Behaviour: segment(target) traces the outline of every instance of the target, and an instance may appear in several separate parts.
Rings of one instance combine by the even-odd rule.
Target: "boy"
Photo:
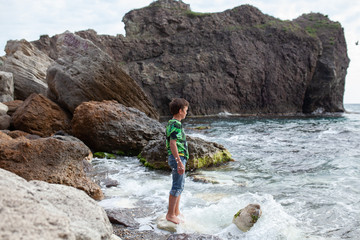
[[[172,170],[172,186],[169,197],[169,201],[168,212],[166,216],[166,219],[176,224],[180,224],[180,219],[177,217],[180,215],[179,204],[182,191],[183,191],[185,179],[185,170],[186,162],[189,157],[188,148],[186,140],[186,136],[182,127],[181,122],[186,116],[189,105],[189,102],[182,98],[176,98],[171,101],[169,105],[171,114],[174,116],[168,123],[166,129],[166,145],[168,153],[168,163]]]

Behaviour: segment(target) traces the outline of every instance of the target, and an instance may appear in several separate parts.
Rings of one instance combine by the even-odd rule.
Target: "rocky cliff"
[[[306,113],[321,109],[328,112],[343,112],[343,97],[346,72],[349,62],[343,30],[340,24],[332,21],[320,14],[310,14],[304,15],[293,21],[283,21],[264,14],[250,5],[244,5],[219,13],[198,13],[190,11],[190,6],[181,1],[169,0],[159,0],[141,9],[134,10],[126,14],[123,19],[126,31],[126,37],[120,35],[116,36],[98,35],[92,30],[77,32],[76,34],[91,41],[111,56],[141,87],[161,115],[168,115],[168,102],[174,97],[185,97],[190,103],[190,114],[195,115],[206,115],[227,112],[241,114],[283,114]],[[51,39],[43,38],[33,44],[56,60],[56,53],[51,46]]]

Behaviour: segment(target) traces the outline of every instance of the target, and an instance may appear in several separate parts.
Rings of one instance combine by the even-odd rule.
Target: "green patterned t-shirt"
[[[179,155],[183,156],[187,159],[189,158],[188,147],[184,130],[183,130],[181,122],[175,119],[171,119],[168,123],[166,129],[166,145],[168,153],[168,155],[171,155],[170,142],[170,140],[177,140],[176,143],[178,149]]]

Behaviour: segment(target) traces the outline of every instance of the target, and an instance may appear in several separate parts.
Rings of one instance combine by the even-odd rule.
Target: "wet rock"
[[[227,162],[231,160],[231,154],[221,145],[213,142],[209,142],[199,138],[195,137],[187,136],[187,140],[190,154],[189,159],[186,165],[186,169],[189,170],[203,168],[216,165]],[[165,142],[165,137],[163,134],[163,137],[149,142],[149,143],[142,151],[139,156],[140,160],[145,164],[143,165],[156,169],[166,169],[170,170],[167,161],[167,152]]]
[[[244,208],[240,210],[234,215],[233,222],[238,228],[244,232],[248,231],[257,221],[261,216],[262,212],[259,204],[250,204]]]
[[[14,88],[13,75],[12,73],[0,71],[0,102],[14,101]]]
[[[21,106],[17,108],[16,112],[12,116],[13,124],[15,129],[24,131],[29,133],[34,134],[45,137],[45,136],[49,136],[60,130],[70,131],[70,118],[66,112],[60,108],[57,104],[53,102],[49,99],[40,94],[32,94],[25,100]]]
[[[107,209],[105,210],[109,219],[111,223],[115,224],[119,224],[124,226],[127,227],[133,228],[137,228],[141,225],[134,219],[134,216],[128,211],[124,209]]]
[[[42,138],[31,140],[21,137],[14,139],[0,131],[0,167],[16,174],[28,180],[38,180],[75,187],[84,191],[93,198],[99,200],[103,198],[103,194],[99,186],[86,176],[84,172],[83,160],[88,158],[91,153],[89,148],[79,140],[74,137],[66,136],[54,136],[46,138]]]
[[[116,180],[108,178],[107,178],[103,180],[102,179],[102,184],[104,184],[107,188],[114,187],[118,186],[119,184],[120,183]]]
[[[94,45],[91,41],[84,39],[77,35],[68,31],[55,37],[56,44],[54,45],[57,56],[56,62],[48,69],[46,78],[49,86],[48,97],[58,103],[65,109],[73,113],[76,107],[83,102],[109,100],[115,100],[126,106],[136,108],[153,118],[158,118],[158,114],[143,91],[135,81],[122,70],[117,62],[112,59],[109,55]]]
[[[53,61],[52,59],[45,54],[39,50],[30,43],[25,40],[16,41],[10,40],[7,44],[5,48],[6,55],[3,59],[3,66],[0,68],[4,71],[13,73],[14,89],[14,99],[24,100],[33,93],[39,93],[46,95],[47,88],[46,77],[46,73],[47,69]]]
[[[156,223],[158,228],[169,232],[176,232],[177,230],[177,224],[174,223],[169,221],[166,219],[166,215],[162,215],[157,218]]]
[[[1,239],[27,239],[31,240],[44,239],[87,239],[91,240],[106,239],[110,239],[113,229],[103,209],[94,200],[87,196],[84,192],[74,188],[57,184],[51,184],[41,181],[28,181],[16,175],[3,169],[0,169],[0,219]]]
[[[91,101],[83,103],[76,108],[72,121],[72,131],[73,135],[84,141],[86,145],[95,151],[119,153],[121,155],[136,155],[146,146],[148,142],[160,136],[165,130],[159,122],[146,116],[145,114],[134,108],[127,107],[115,101],[105,101],[99,102]]]
[[[23,101],[21,100],[16,100],[12,101],[2,103],[6,105],[7,107],[8,105],[8,110],[7,114],[10,116],[12,116],[12,114],[16,111],[18,107],[22,105]]]

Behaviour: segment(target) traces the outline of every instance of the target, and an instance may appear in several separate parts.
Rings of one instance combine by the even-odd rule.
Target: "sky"
[[[4,49],[7,41],[24,39],[31,41],[39,39],[40,35],[47,35],[51,36],[65,32],[67,30],[73,32],[82,30],[93,29],[99,34],[115,35],[120,34],[125,35],[124,25],[122,21],[123,16],[129,11],[147,6],[154,0],[31,0],[0,0],[0,56],[5,55]],[[258,8],[261,12],[283,20],[291,20],[298,17],[304,13],[317,12],[327,15],[331,20],[340,22],[344,29],[348,50],[348,55],[351,61],[347,73],[345,89],[344,103],[360,103],[360,45],[354,44],[360,40],[360,1],[348,0],[231,0],[183,0],[184,3],[190,4],[191,10],[197,12],[221,12],[245,4],[249,4]]]

